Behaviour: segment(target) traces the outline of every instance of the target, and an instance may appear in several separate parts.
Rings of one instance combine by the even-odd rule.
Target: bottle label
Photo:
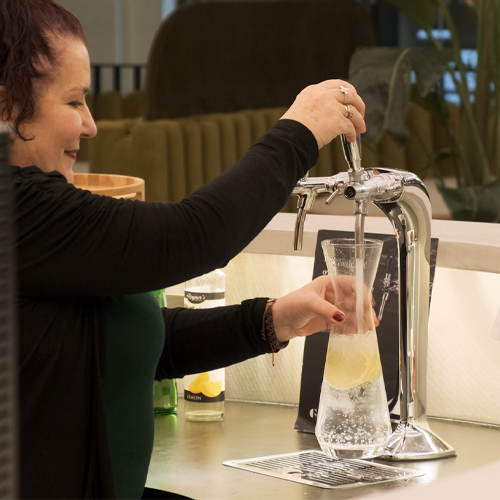
[[[220,402],[225,400],[225,369],[219,369],[198,374],[190,375],[184,377],[184,397],[186,401],[189,401],[203,403],[211,403]]]
[[[193,290],[185,290],[184,297],[184,301],[185,307],[193,308],[207,308],[212,307],[223,306],[225,302],[225,291],[208,292]]]

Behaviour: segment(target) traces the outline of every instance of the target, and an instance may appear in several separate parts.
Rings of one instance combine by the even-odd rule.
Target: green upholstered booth
[[[97,122],[98,134],[90,143],[91,172],[97,173],[120,174],[143,178],[146,183],[146,201],[176,202],[228,168],[282,115],[286,107],[241,110],[233,113],[214,113],[183,118],[146,121],[141,118]],[[368,167],[384,166],[409,170],[424,178],[427,173],[425,167],[428,162],[425,150],[432,152],[440,150],[446,143],[446,133],[438,123],[422,108],[412,104],[408,113],[414,129],[418,127],[423,143],[412,134],[405,148],[398,147],[389,134],[384,135],[378,145],[382,159],[377,158],[367,147],[363,147],[363,166]],[[311,171],[311,176],[328,176],[347,169],[339,139],[335,139],[332,143],[322,148],[316,165]],[[450,105],[450,111],[456,124],[456,134],[460,137],[460,115],[456,107]],[[293,196],[285,210],[293,211],[296,200]]]

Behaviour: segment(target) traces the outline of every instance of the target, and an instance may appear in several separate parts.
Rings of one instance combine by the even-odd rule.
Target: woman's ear
[[[10,125],[9,128],[11,128],[11,121],[13,120],[13,116],[12,109],[10,113],[6,110],[7,102],[7,91],[4,85],[0,85],[0,123],[7,123],[7,125]]]

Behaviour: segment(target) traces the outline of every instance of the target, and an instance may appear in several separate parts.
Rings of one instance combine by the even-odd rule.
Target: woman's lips
[[[73,150],[69,151],[64,151],[65,154],[73,160],[75,161],[77,160],[77,156],[78,150]]]

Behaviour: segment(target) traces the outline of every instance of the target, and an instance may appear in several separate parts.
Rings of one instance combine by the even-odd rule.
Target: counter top
[[[431,225],[432,237],[439,238],[438,266],[442,267],[500,273],[500,224],[493,224],[457,221],[439,220],[433,219]],[[293,243],[296,215],[289,213],[280,213],[275,216],[261,233],[246,247],[245,252],[302,256],[313,256],[316,246],[318,230],[323,229],[346,231],[353,231],[355,224],[354,216],[343,216],[308,214],[304,223],[303,250],[299,252],[293,250]],[[367,216],[365,222],[365,231],[374,233],[395,234],[390,222],[386,217]]]
[[[429,485],[420,497],[428,499],[437,498],[428,493],[443,480],[449,483],[449,496],[439,498],[467,498],[458,494],[464,491],[464,482],[470,486],[475,478],[466,476],[493,464],[500,459],[500,430],[491,428],[430,419],[431,429],[457,449],[457,456],[452,458],[417,462],[379,462],[388,465],[425,471],[425,475],[410,480],[346,489],[326,489],[275,478],[225,466],[221,463],[228,460],[247,459],[320,448],[313,434],[299,433],[293,429],[298,407],[227,401],[225,421],[205,423],[184,421],[183,400],[179,399],[178,415],[155,418],[154,448],[147,483],[148,487],[175,492],[199,500],[248,500],[341,499],[360,498],[378,493],[382,498],[404,487],[404,498],[419,491],[411,488]],[[499,489],[493,490],[497,477],[488,473],[489,482],[481,478],[481,488],[475,489],[474,500],[500,498]],[[454,483],[453,477],[462,480]]]

